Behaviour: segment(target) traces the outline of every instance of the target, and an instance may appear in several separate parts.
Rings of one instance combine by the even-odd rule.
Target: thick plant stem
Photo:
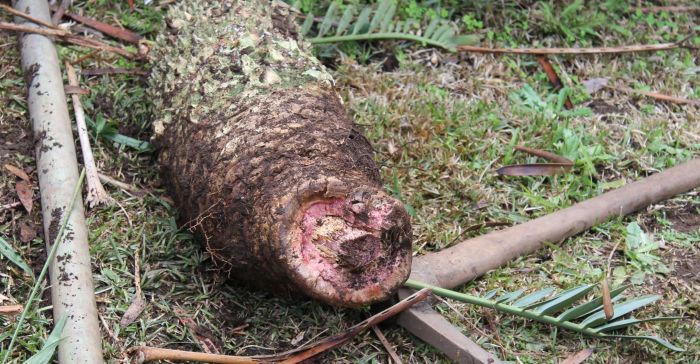
[[[24,34],[19,36],[21,41],[22,67],[28,92],[28,107],[33,126],[45,235],[48,249],[58,235],[59,225],[67,213],[66,237],[56,246],[56,259],[50,265],[49,269],[54,317],[61,317],[67,313],[69,318],[63,332],[63,340],[59,343],[58,357],[59,363],[102,363],[101,336],[98,323],[86,226],[82,198],[78,197],[73,210],[69,213],[68,208],[79,177],[75,147],[57,54],[52,41],[45,36],[37,34]],[[15,8],[46,22],[50,21],[48,3],[44,0],[22,0],[15,3]],[[18,19],[20,25],[36,28],[35,24]]]

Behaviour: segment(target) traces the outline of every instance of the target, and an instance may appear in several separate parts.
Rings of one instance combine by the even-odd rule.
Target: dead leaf
[[[301,331],[292,339],[291,344],[293,346],[295,346],[304,339],[305,331]]]
[[[529,154],[543,158],[555,163],[567,164],[574,165],[573,161],[569,160],[569,159],[547,151],[521,146],[516,146],[514,149],[517,151],[521,151]]]
[[[30,182],[23,180],[16,182],[15,189],[17,194],[20,201],[27,211],[30,214],[33,206],[33,192],[32,187]]]
[[[587,348],[569,356],[563,361],[559,364],[579,364],[583,362],[591,356],[595,349],[591,348]]]
[[[581,81],[587,93],[592,94],[604,88],[608,84],[609,78],[595,78],[593,79]]]
[[[24,221],[19,225],[20,231],[20,241],[24,243],[30,242],[31,241],[37,236],[37,232],[34,225],[31,223]]]
[[[614,311],[613,307],[609,288],[607,280],[607,277],[602,279],[602,290],[603,308],[606,320],[611,320],[614,315]]]
[[[25,171],[20,168],[17,167],[9,164],[5,164],[4,167],[13,174],[21,179],[25,181],[30,181],[30,178]]]
[[[136,321],[147,305],[147,301],[142,297],[140,292],[137,292],[132,302],[125,313],[120,322],[120,326],[127,326]]]
[[[215,338],[213,334],[210,330],[199,325],[192,319],[188,317],[181,317],[179,321],[189,328],[190,332],[201,346],[203,351],[210,354],[220,354],[221,352],[218,345],[214,343]]]
[[[81,88],[82,87],[71,85],[64,85],[64,91],[66,95],[70,94],[87,95],[90,93],[89,90]]]
[[[538,57],[538,61],[542,67],[550,82],[555,90],[560,90],[563,86],[563,85],[559,77],[553,67],[545,55]],[[573,108],[573,104],[567,95],[565,102],[565,109],[569,110]]]
[[[496,171],[499,175],[514,176],[547,176],[561,174],[571,171],[572,166],[571,164],[557,163],[544,163],[542,164],[531,164],[511,165],[500,168]]]

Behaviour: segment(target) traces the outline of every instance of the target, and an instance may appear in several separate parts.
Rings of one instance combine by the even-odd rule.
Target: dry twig
[[[38,25],[44,26],[48,28],[57,29],[61,29],[55,25],[36,18],[22,12],[18,11],[13,8],[9,6],[4,4],[0,4],[0,8],[7,12],[11,14],[32,22]]]
[[[83,108],[80,99],[79,95],[75,93],[71,95],[76,121],[83,159],[86,171],[87,192],[86,201],[91,208],[100,204],[111,203],[112,199],[101,184],[97,169],[91,149]],[[77,75],[74,68],[67,62],[65,62],[68,76],[69,86],[75,87],[79,87]]]
[[[386,338],[378,326],[372,326],[373,331],[387,351],[392,360],[396,364],[403,364],[401,359]]]
[[[571,48],[494,48],[474,46],[458,46],[457,51],[462,52],[491,54],[516,54],[539,55],[580,55],[603,54],[614,54],[631,53],[648,52],[677,49],[682,47],[684,42],[691,38],[694,33],[677,42],[642,45],[635,45],[612,47]]]
[[[140,58],[140,56],[134,53],[128,51],[122,48],[111,46],[93,39],[81,36],[75,35],[63,29],[45,28],[41,28],[4,22],[0,22],[0,29],[26,33],[38,34],[51,37],[56,37],[69,43],[118,54],[128,58],[135,59]]]
[[[134,362],[141,363],[158,360],[205,362],[229,364],[275,362],[290,364],[301,362],[340,345],[344,343],[368,328],[378,324],[385,320],[402,312],[415,304],[424,300],[430,293],[430,289],[422,289],[387,309],[351,327],[343,333],[324,339],[319,342],[310,344],[279,354],[249,357],[220,355],[150,347],[133,347],[127,351],[134,356]]]

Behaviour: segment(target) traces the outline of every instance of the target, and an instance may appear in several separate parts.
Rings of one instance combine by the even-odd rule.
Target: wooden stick
[[[402,364],[402,361],[387,339],[378,326],[372,326],[373,331],[387,351],[392,360],[396,364]]]
[[[22,67],[28,92],[28,109],[37,146],[36,157],[39,181],[45,240],[49,250],[54,251],[57,258],[50,264],[50,284],[54,319],[68,315],[68,321],[62,333],[63,338],[58,346],[58,363],[103,363],[100,331],[95,298],[88,241],[88,234],[84,213],[82,198],[78,197],[72,210],[67,211],[74,201],[73,197],[79,178],[76,152],[58,56],[52,41],[45,36],[34,34],[27,34],[20,37],[22,62]],[[20,0],[15,3],[15,9],[22,9],[33,16],[46,21],[50,19],[48,4],[46,0]],[[56,225],[68,213],[66,229],[71,236],[55,243],[57,248],[52,250],[56,234]],[[31,23],[22,26],[43,31],[58,31],[53,29],[39,28]],[[50,148],[39,147],[50,144]]]
[[[653,7],[641,7],[633,8],[635,11],[638,10],[644,13],[657,12],[663,12],[663,11],[676,13],[685,12],[700,12],[700,6],[655,6]]]
[[[458,46],[457,51],[461,52],[491,54],[517,54],[540,55],[580,55],[603,54],[617,54],[628,53],[649,52],[675,49],[680,47],[685,40],[680,42],[645,45],[634,45],[614,47],[569,48],[493,48],[473,46]]]
[[[41,25],[53,29],[60,29],[52,23],[41,20],[31,16],[23,12],[16,10],[9,6],[4,4],[0,4],[0,8],[7,12],[11,14],[22,18],[30,21],[38,25]]]
[[[137,44],[142,38],[140,35],[125,29],[101,22],[94,19],[77,14],[71,13],[66,13],[65,15],[74,20],[108,35],[127,42]]]
[[[104,188],[100,180],[91,147],[88,134],[84,111],[78,94],[71,95],[81,149],[86,173],[87,194],[86,201],[91,208],[101,204],[107,204],[112,202],[111,198]],[[65,62],[69,84],[68,86],[79,87],[78,77],[74,68],[67,62]]]
[[[676,104],[681,105],[687,104],[691,105],[700,106],[700,100],[692,100],[684,98],[652,92],[637,90],[627,87],[619,87],[607,85],[605,87],[609,89],[629,94],[636,94],[645,96],[659,100]]]
[[[354,337],[359,333],[386,320],[404,311],[414,305],[426,299],[430,293],[430,289],[422,289],[392,306],[353,326],[341,333],[324,339],[319,342],[310,344],[279,354],[249,357],[220,355],[150,347],[145,346],[132,348],[127,351],[133,355],[136,363],[143,363],[156,360],[187,361],[219,363],[227,364],[278,362],[288,364],[298,363],[338,346]]]
[[[677,166],[564,209],[515,226],[470,239],[445,250],[417,257],[413,260],[411,279],[419,280],[446,288],[454,288],[506,263],[515,258],[533,252],[543,246],[544,242],[557,242],[577,234],[595,225],[619,216],[623,216],[652,204],[693,189],[700,186],[700,159],[695,159]]]
[[[470,239],[445,250],[420,256],[413,260],[411,278],[447,288],[454,288],[505,264],[514,258],[536,251],[546,242],[557,242],[577,234],[594,225],[615,217],[625,215],[678,194],[700,187],[700,159],[695,159],[680,165],[559,211],[512,227]],[[399,316],[398,323],[429,344],[440,350],[457,363],[496,363],[496,359],[472,342],[440,315],[425,304],[420,304],[425,307],[410,308]],[[399,293],[400,297],[411,291],[403,288]]]
[[[33,33],[53,37],[57,37],[64,41],[78,45],[110,52],[118,54],[128,58],[135,59],[141,56],[121,48],[108,45],[93,39],[76,35],[62,29],[53,29],[33,27],[29,26],[4,22],[0,22],[0,29],[26,33]]]

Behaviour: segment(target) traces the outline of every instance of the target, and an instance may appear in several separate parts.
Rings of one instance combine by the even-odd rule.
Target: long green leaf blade
[[[382,22],[380,26],[380,31],[383,32],[388,32],[392,30],[388,30],[392,24],[392,22],[396,9],[396,4],[392,1],[390,6],[383,18]]]
[[[27,360],[24,364],[46,364],[50,362],[58,345],[61,340],[61,335],[68,318],[67,312],[64,313],[55,325],[52,331],[39,351]]]
[[[661,345],[669,349],[674,351],[681,352],[685,351],[685,349],[678,347],[663,339],[655,336],[643,336],[621,335],[605,335],[602,337],[619,338],[636,339],[649,340]]]
[[[440,18],[436,16],[432,18],[432,19],[425,31],[422,35],[425,37],[430,38],[437,28],[438,24],[439,26]]]
[[[594,311],[602,307],[603,298],[599,297],[591,301],[569,309],[565,311],[556,318],[560,321],[571,321],[581,317],[585,316]],[[620,295],[621,293],[629,287],[629,285],[625,285],[617,288],[610,293],[611,299],[613,299]]]
[[[627,327],[633,325],[646,322],[663,321],[668,321],[682,319],[682,316],[672,316],[668,317],[659,317],[644,319],[637,319],[633,317],[626,319],[617,321],[598,327],[594,330],[597,332],[604,332],[616,330]]]
[[[19,253],[17,253],[13,247],[4,238],[0,237],[0,256],[4,256],[11,262],[20,268],[26,273],[34,279],[34,275],[32,270]]]
[[[372,10],[370,7],[366,7],[361,11],[355,24],[353,28],[353,33],[351,34],[355,35],[366,32],[365,30],[369,24],[369,16]]]
[[[381,0],[373,18],[372,18],[368,32],[369,34],[380,27],[385,15],[393,3],[393,0]]]
[[[307,36],[310,31],[314,21],[314,16],[312,13],[308,13],[304,22],[302,25],[301,30],[301,34]]]
[[[354,7],[350,5],[348,6],[347,6],[338,24],[337,30],[336,31],[336,35],[340,36],[344,34],[344,32],[348,29],[353,16],[354,11]]]
[[[534,292],[525,296],[521,298],[517,301],[511,304],[514,306],[517,307],[523,307],[528,306],[537,302],[549,295],[554,291],[554,287],[550,287]]]
[[[632,299],[617,305],[614,305],[614,316],[609,320],[607,320],[604,312],[596,312],[581,322],[581,325],[587,328],[590,327],[595,327],[607,321],[611,321],[637,309],[643,307],[656,301],[661,297],[657,295],[651,295]]]
[[[483,297],[485,299],[490,299],[496,295],[500,290],[501,289],[497,288],[492,290],[491,290],[486,293]]]
[[[505,304],[510,302],[516,299],[522,295],[524,291],[521,289],[519,290],[507,293],[499,297],[496,301],[496,303],[500,303]]]
[[[330,28],[335,17],[335,13],[337,8],[337,3],[331,2],[319,28],[318,36],[321,37],[327,33]]]
[[[589,292],[595,286],[591,285],[581,285],[583,286],[575,287],[560,294],[552,300],[537,307],[533,310],[542,315],[547,315],[558,312],[579,299]]]

